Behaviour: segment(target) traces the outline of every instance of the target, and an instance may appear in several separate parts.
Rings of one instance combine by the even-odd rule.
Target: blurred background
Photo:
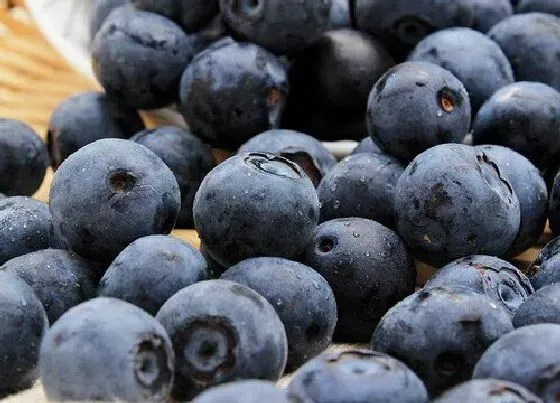
[[[77,92],[97,88],[96,84],[73,69],[44,37],[22,0],[0,0],[0,116],[22,120],[45,139],[46,132],[51,112],[62,100]],[[45,181],[35,197],[43,201],[48,201],[48,189],[52,172],[50,168]],[[73,3],[79,4],[89,3],[89,1],[64,2],[59,0],[49,0],[45,3],[57,3],[67,8]]]

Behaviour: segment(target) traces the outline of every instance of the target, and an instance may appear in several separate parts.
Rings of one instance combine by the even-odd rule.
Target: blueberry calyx
[[[302,177],[302,173],[298,165],[283,157],[270,154],[256,153],[252,153],[246,156],[245,161],[248,165],[257,169],[258,171],[277,176],[294,179],[298,179]]]

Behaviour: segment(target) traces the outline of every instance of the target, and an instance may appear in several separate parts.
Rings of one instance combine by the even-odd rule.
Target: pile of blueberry
[[[0,123],[0,398],[32,386],[39,377],[48,399],[55,401],[193,401],[199,403],[558,402],[560,398],[560,237],[549,242],[530,267],[516,267],[514,258],[538,242],[548,220],[553,234],[560,235],[560,19],[560,0],[378,0],[97,0],[92,22],[93,69],[105,91],[78,94],[63,102],[52,114],[46,146],[30,127],[10,119]],[[183,115],[189,129],[167,126],[146,129],[138,110],[174,107]],[[320,140],[362,140],[353,153],[338,163]],[[42,183],[48,164],[55,170],[48,205],[30,198]],[[174,228],[196,228],[201,240],[200,249],[169,235]],[[418,260],[437,269],[425,285],[417,283]],[[232,155],[218,165],[212,148],[227,150]],[[358,344],[324,352],[332,342]],[[293,372],[287,389],[274,383]]]

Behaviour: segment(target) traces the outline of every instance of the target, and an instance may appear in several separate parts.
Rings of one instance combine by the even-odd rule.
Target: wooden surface
[[[70,68],[62,58],[50,46],[43,38],[26,13],[21,7],[15,7],[9,11],[7,6],[22,4],[21,0],[0,0],[0,117],[20,119],[32,127],[44,138],[46,133],[51,112],[62,100],[75,93],[87,90],[98,89],[97,85],[83,78]],[[546,241],[552,238],[547,230],[537,245],[515,259],[514,263],[523,270],[529,265]],[[37,384],[35,388],[5,399],[6,402],[40,402],[45,401],[41,386]],[[49,188],[53,173],[49,170],[42,186],[34,197],[43,201],[48,201]],[[198,247],[200,242],[195,231],[175,230],[173,235],[183,239]],[[418,285],[422,285],[435,270],[418,262],[419,273],[418,278]],[[350,348],[346,344],[330,347],[337,350]],[[148,127],[154,124],[149,116],[145,116]],[[281,384],[285,384],[288,378],[284,378]]]

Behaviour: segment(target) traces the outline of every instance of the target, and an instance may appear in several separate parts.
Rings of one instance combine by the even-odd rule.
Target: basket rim
[[[25,4],[28,10],[40,31],[46,39],[64,58],[69,64],[83,76],[87,78],[92,82],[96,82],[95,76],[92,68],[90,55],[70,40],[65,39],[55,27],[48,11],[46,11],[46,7],[50,0],[25,0]]]

